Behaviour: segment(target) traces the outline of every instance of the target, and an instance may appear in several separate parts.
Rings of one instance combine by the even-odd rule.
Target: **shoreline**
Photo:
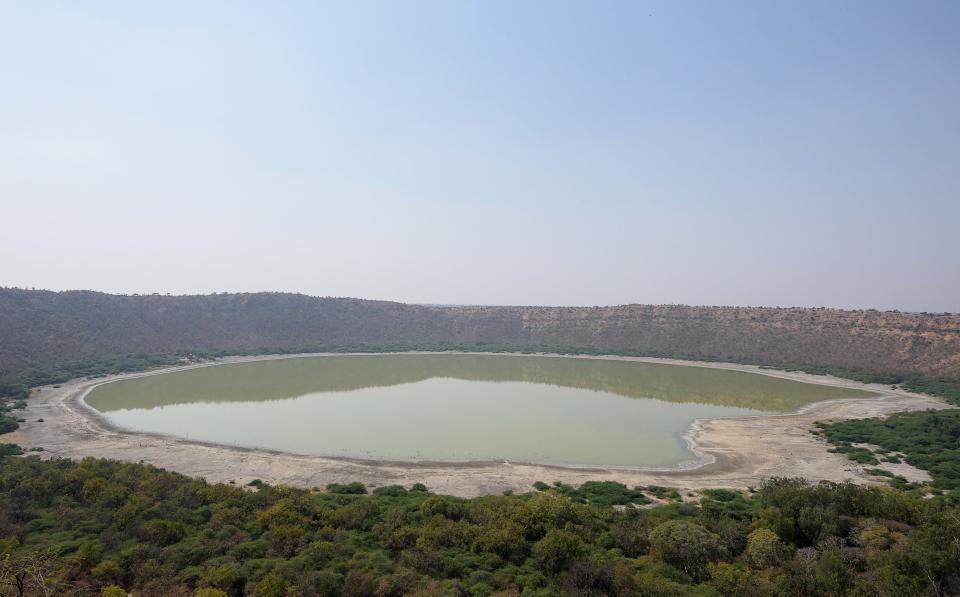
[[[93,379],[75,379],[56,387],[44,386],[28,400],[20,429],[0,438],[28,449],[41,446],[45,451],[32,453],[44,458],[93,456],[150,464],[213,482],[232,482],[243,485],[253,480],[311,488],[335,482],[360,481],[370,487],[421,482],[433,491],[466,497],[510,491],[527,492],[535,481],[579,484],[587,480],[614,480],[630,485],[663,485],[690,492],[711,487],[749,488],[773,476],[805,477],[809,480],[852,481],[874,485],[879,479],[863,473],[863,467],[838,454],[829,453],[825,444],[809,432],[814,421],[882,416],[893,412],[950,407],[938,399],[880,385],[748,365],[645,357],[503,353],[495,354],[565,358],[603,359],[734,370],[821,385],[871,391],[879,396],[827,400],[808,404],[791,413],[696,419],[682,435],[694,457],[667,468],[594,467],[495,461],[405,461],[322,456],[212,443],[120,428],[85,402],[86,395],[95,387],[121,379],[154,375],[195,368],[256,361],[367,353],[308,353],[300,354],[242,356]],[[893,471],[914,480],[926,480],[926,472],[904,465]],[[419,351],[387,354],[491,354],[465,352],[439,353]]]

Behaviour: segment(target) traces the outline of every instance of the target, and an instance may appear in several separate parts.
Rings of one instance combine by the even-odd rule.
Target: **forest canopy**
[[[17,594],[13,575],[19,570],[29,596],[40,571],[52,594],[69,595],[232,595],[558,595],[892,595],[941,594],[960,591],[960,511],[951,496],[922,498],[890,488],[772,479],[752,493],[710,489],[695,499],[661,488],[631,488],[603,482],[575,488],[542,482],[528,494],[464,499],[431,494],[423,485],[368,488],[352,483],[311,491],[259,483],[245,488],[196,480],[145,465],[93,459],[43,461],[35,457],[5,457],[0,466],[0,574],[8,594]]]

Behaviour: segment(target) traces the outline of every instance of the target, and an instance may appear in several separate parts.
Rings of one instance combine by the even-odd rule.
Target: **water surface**
[[[670,467],[693,457],[681,435],[696,418],[751,415],[792,411],[811,402],[837,398],[870,396],[868,392],[798,382],[749,373],[708,368],[609,360],[532,356],[435,354],[431,355],[353,355],[295,358],[213,366],[113,382],[93,389],[86,401],[119,426],[135,430],[167,434],[203,441],[321,455],[396,460],[500,460],[571,465],[643,467]]]

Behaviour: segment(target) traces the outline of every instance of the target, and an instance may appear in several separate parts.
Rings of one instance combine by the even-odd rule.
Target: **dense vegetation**
[[[192,296],[127,296],[88,292],[55,292],[0,288],[0,382],[8,394],[39,383],[54,383],[70,377],[148,366],[151,359],[168,360],[187,355],[247,354],[356,349],[369,351],[414,349],[529,350],[670,357],[737,362],[783,367],[797,362],[805,367],[848,372],[853,375],[893,374],[900,384],[919,374],[928,379],[960,380],[960,315],[814,309],[695,307],[675,305],[634,305],[581,308],[516,307],[441,307],[275,293]]]
[[[0,466],[0,577],[8,594],[17,594],[17,578],[27,595],[43,594],[35,584],[41,575],[51,595],[196,595],[200,596],[381,595],[886,595],[951,594],[960,590],[960,512],[945,496],[923,499],[890,489],[823,483],[813,486],[792,480],[770,480],[751,495],[725,490],[706,491],[699,503],[678,503],[642,508],[630,505],[650,501],[639,492],[609,482],[576,488],[542,485],[530,494],[463,499],[432,495],[423,486],[378,488],[371,495],[359,484],[336,485],[321,493],[259,484],[249,488],[209,484],[147,466],[92,459],[79,462],[6,457]]]
[[[817,426],[828,441],[836,446],[836,450],[845,453],[852,459],[865,464],[877,464],[882,461],[898,462],[902,459],[909,464],[929,472],[935,488],[943,490],[960,490],[960,408],[946,410],[897,413],[885,418],[858,419],[829,423],[818,423]],[[880,449],[874,449],[854,444],[870,444]]]

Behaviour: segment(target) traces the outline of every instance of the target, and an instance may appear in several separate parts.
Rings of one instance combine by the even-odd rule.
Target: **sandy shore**
[[[269,483],[311,488],[334,482],[360,481],[371,487],[422,482],[435,492],[469,497],[509,490],[527,492],[534,481],[580,483],[589,480],[616,480],[632,486],[654,484],[692,490],[714,487],[744,488],[758,485],[761,480],[776,476],[801,477],[811,480],[877,482],[877,478],[863,473],[863,468],[843,456],[827,452],[827,446],[809,432],[814,421],[880,416],[900,411],[945,408],[947,404],[927,396],[837,378],[766,369],[745,365],[647,358],[586,356],[582,357],[717,368],[749,372],[817,384],[871,390],[881,395],[877,398],[836,400],[811,404],[794,414],[697,420],[685,436],[699,460],[693,465],[671,470],[581,469],[497,462],[455,463],[401,463],[331,458],[216,445],[164,436],[131,432],[116,427],[84,403],[83,398],[94,386],[117,379],[156,374],[186,368],[175,367],[144,373],[119,375],[91,380],[73,380],[58,387],[44,386],[29,399],[27,409],[20,415],[27,420],[16,432],[0,436],[0,442],[18,443],[26,449],[42,446],[39,456],[79,458],[90,456],[147,463],[213,482],[235,482],[241,486],[257,478]],[[912,480],[926,480],[926,473],[904,464],[887,468]],[[277,356],[233,357],[191,367],[308,355]]]

